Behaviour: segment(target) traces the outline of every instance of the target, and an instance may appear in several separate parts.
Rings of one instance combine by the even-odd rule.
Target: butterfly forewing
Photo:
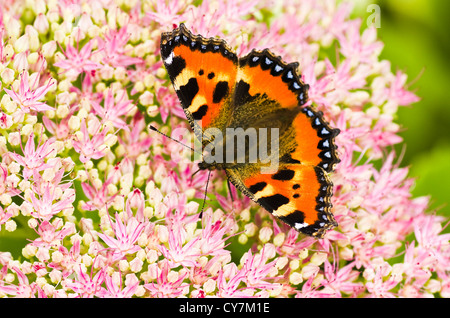
[[[200,36],[195,36],[182,25],[172,32],[163,33],[161,39],[161,53],[163,61],[187,117],[192,124],[196,121],[201,122],[201,130],[203,131],[211,127],[222,129],[227,125],[228,120],[232,114],[231,99],[237,72],[237,57],[228,47],[225,42],[217,39],[207,39]]]
[[[307,99],[307,91],[309,86],[301,81],[297,74],[296,69],[299,63],[292,63],[288,64],[284,62],[267,49],[260,51],[254,50],[247,55],[239,60],[239,70],[237,78],[235,103],[238,105],[243,104],[255,96],[263,96],[270,100],[276,101],[279,107],[285,107],[289,108],[304,104]]]

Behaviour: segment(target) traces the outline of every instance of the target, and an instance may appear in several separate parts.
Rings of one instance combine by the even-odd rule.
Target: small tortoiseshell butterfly
[[[339,129],[332,129],[324,119],[322,112],[301,106],[307,101],[308,85],[302,82],[296,71],[298,63],[286,63],[266,49],[262,51],[254,50],[240,59],[231,49],[224,40],[194,35],[182,24],[171,32],[161,33],[161,56],[185,113],[194,131],[204,147],[213,141],[214,136],[208,135],[208,129],[214,128],[224,133],[232,128],[278,129],[278,146],[274,147],[266,139],[257,142],[257,147],[263,146],[277,153],[277,170],[270,173],[262,173],[260,168],[268,163],[260,159],[254,161],[248,160],[251,148],[256,146],[249,144],[245,151],[246,162],[224,160],[220,162],[206,162],[205,157],[199,165],[199,169],[224,170],[230,182],[246,195],[268,211],[298,231],[321,239],[328,230],[338,225],[331,212],[332,183],[327,173],[333,171],[334,167],[339,161],[334,140],[339,133]],[[232,147],[233,152],[242,144]]]

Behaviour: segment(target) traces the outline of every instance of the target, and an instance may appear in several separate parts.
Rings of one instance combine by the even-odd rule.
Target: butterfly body
[[[332,183],[328,175],[339,161],[334,140],[339,131],[330,127],[321,113],[309,107],[302,106],[307,100],[308,85],[302,82],[296,71],[298,63],[287,64],[268,50],[259,51],[255,50],[240,59],[223,40],[193,35],[182,23],[179,28],[161,35],[161,56],[188,120],[197,138],[201,141],[205,155],[198,168],[207,170],[224,170],[230,182],[251,199],[280,219],[302,233],[320,238],[331,228],[338,226],[331,212]]]

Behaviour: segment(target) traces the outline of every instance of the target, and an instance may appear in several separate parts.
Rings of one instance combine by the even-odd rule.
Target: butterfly
[[[163,62],[188,120],[206,154],[198,167],[203,170],[224,170],[229,181],[244,194],[282,221],[302,233],[321,239],[328,230],[338,226],[332,211],[331,198],[333,194],[333,185],[328,175],[340,161],[337,155],[335,140],[340,131],[325,121],[323,113],[303,105],[307,102],[309,86],[302,81],[297,73],[298,63],[287,63],[267,49],[261,51],[253,50],[247,55],[239,58],[223,39],[209,38],[193,34],[181,23],[178,28],[161,34],[160,52]],[[272,155],[265,157],[259,156],[257,151],[264,148]],[[260,132],[266,131],[265,139]]]

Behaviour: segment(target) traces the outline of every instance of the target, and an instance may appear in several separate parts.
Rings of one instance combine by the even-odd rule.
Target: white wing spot
[[[164,63],[168,65],[171,65],[173,61],[174,55],[174,54],[172,51],[169,56],[165,59],[164,58]]]
[[[295,229],[300,230],[302,228],[309,226],[309,224],[305,222],[303,223],[295,223],[295,226],[294,224]]]
[[[322,135],[326,135],[330,133],[329,131],[324,128],[323,128],[321,132]]]

